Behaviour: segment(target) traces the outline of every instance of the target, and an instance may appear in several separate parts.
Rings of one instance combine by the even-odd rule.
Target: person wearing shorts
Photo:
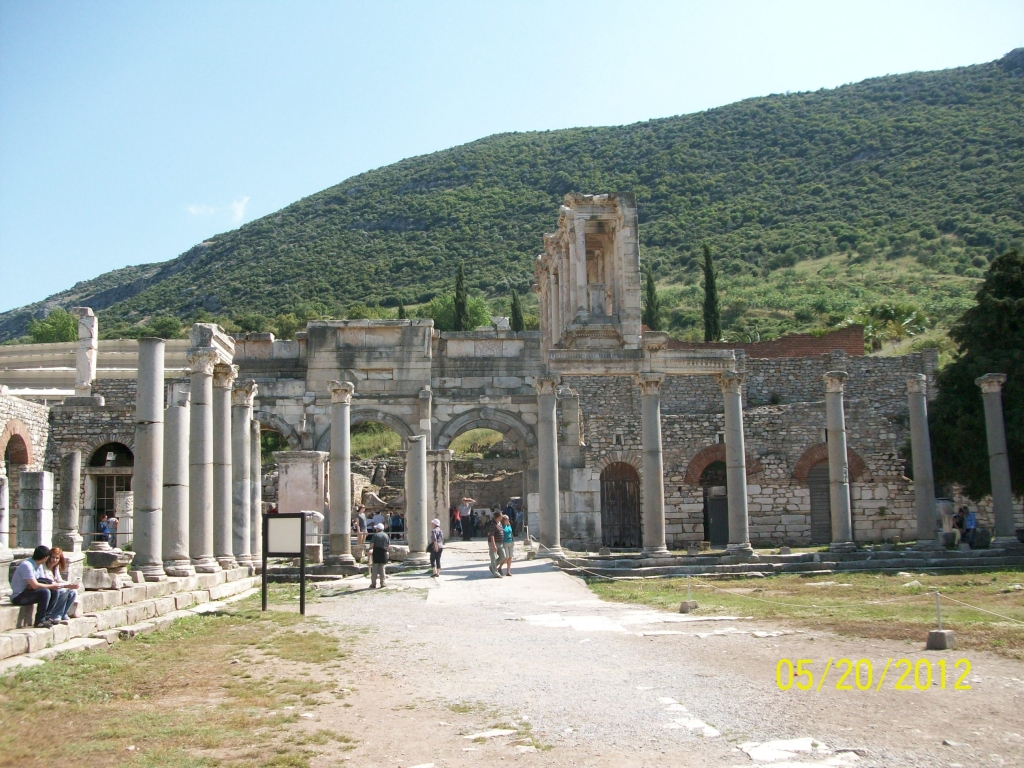
[[[511,566],[514,554],[514,537],[510,519],[508,515],[503,515],[501,519],[502,539],[502,559],[498,565],[499,571],[502,564],[506,567],[505,576],[511,576]]]

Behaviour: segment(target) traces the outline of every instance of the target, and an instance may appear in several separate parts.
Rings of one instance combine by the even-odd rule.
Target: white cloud
[[[186,211],[193,216],[211,216],[219,214],[230,213],[230,219],[232,224],[237,225],[241,224],[245,219],[250,198],[249,196],[243,196],[225,206],[213,206],[205,204],[191,204],[186,207]]]

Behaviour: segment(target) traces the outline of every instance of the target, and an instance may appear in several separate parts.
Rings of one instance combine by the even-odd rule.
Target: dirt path
[[[333,728],[359,738],[356,749],[315,757],[313,766],[332,766],[350,760],[366,766],[477,766],[498,760],[538,766],[783,765],[937,766],[1024,765],[1024,663],[987,654],[925,653],[922,646],[876,640],[861,641],[741,619],[702,621],[597,600],[581,581],[558,571],[545,561],[517,562],[512,579],[494,579],[487,571],[482,546],[458,543],[447,548],[441,583],[422,576],[392,577],[386,591],[364,589],[368,582],[349,578],[334,594],[312,605],[310,612],[340,625],[365,631],[349,674],[353,695],[312,709],[308,728]],[[895,691],[895,671],[882,689],[836,691],[834,670],[821,691],[778,690],[775,671],[780,658],[813,660],[816,675],[829,657],[872,660],[876,683],[888,657],[949,661],[947,689]],[[953,662],[966,654],[971,662],[970,691],[954,691]],[[809,741],[789,743],[791,753],[752,748],[749,743],[808,738],[829,748],[811,747]],[[465,738],[495,726],[513,733],[486,738]]]

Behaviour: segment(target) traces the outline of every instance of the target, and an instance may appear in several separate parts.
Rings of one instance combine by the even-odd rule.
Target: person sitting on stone
[[[50,554],[50,548],[40,545],[35,548],[31,557],[22,561],[15,570],[10,580],[12,590],[11,603],[17,606],[36,605],[34,627],[39,628],[48,628],[53,625],[46,617],[53,596],[59,588],[56,584],[44,583],[48,580],[45,563]]]
[[[964,521],[964,537],[971,548],[973,549],[974,545],[975,537],[977,526],[977,520],[976,513],[972,510],[968,509]]]
[[[45,568],[48,573],[48,578],[59,588],[52,596],[46,618],[52,623],[69,624],[69,612],[77,597],[77,590],[80,585],[66,581],[64,577],[68,572],[68,563],[61,548],[53,547],[45,563]]]

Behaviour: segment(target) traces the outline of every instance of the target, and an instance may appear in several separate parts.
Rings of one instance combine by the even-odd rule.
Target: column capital
[[[233,406],[239,406],[252,407],[255,397],[258,393],[258,387],[255,380],[247,379],[232,390],[231,401]]]
[[[213,387],[220,388],[230,389],[238,376],[239,370],[237,365],[221,363],[217,363],[214,367],[213,372]]]
[[[975,379],[975,384],[980,387],[983,393],[990,393],[1001,392],[1003,386],[1007,380],[1007,375],[1003,373],[989,373]]]
[[[745,377],[744,373],[736,371],[726,371],[715,375],[717,380],[724,393],[740,393],[742,384]]]
[[[661,386],[665,378],[665,374],[655,373],[643,373],[635,375],[635,378],[640,388],[642,395],[656,395],[660,393]]]
[[[826,393],[842,393],[844,390],[844,384],[848,377],[847,371],[828,371],[823,376],[826,386]]]
[[[552,395],[556,394],[556,389],[560,382],[560,376],[542,376],[534,378],[534,386],[538,395]]]
[[[335,403],[350,404],[356,386],[351,382],[343,382],[334,380],[329,382],[329,386],[331,393],[331,402]]]
[[[413,435],[408,437],[407,439],[409,443],[418,443],[425,440],[425,435]]]
[[[923,374],[909,374],[906,379],[908,394],[927,394],[927,376]]]
[[[68,313],[79,319],[95,317],[94,311],[89,307],[71,307]]]
[[[214,372],[214,367],[217,363],[220,357],[218,352],[215,348],[202,347],[198,348],[189,348],[187,355],[187,360],[190,370],[190,374],[199,374],[212,375]]]

